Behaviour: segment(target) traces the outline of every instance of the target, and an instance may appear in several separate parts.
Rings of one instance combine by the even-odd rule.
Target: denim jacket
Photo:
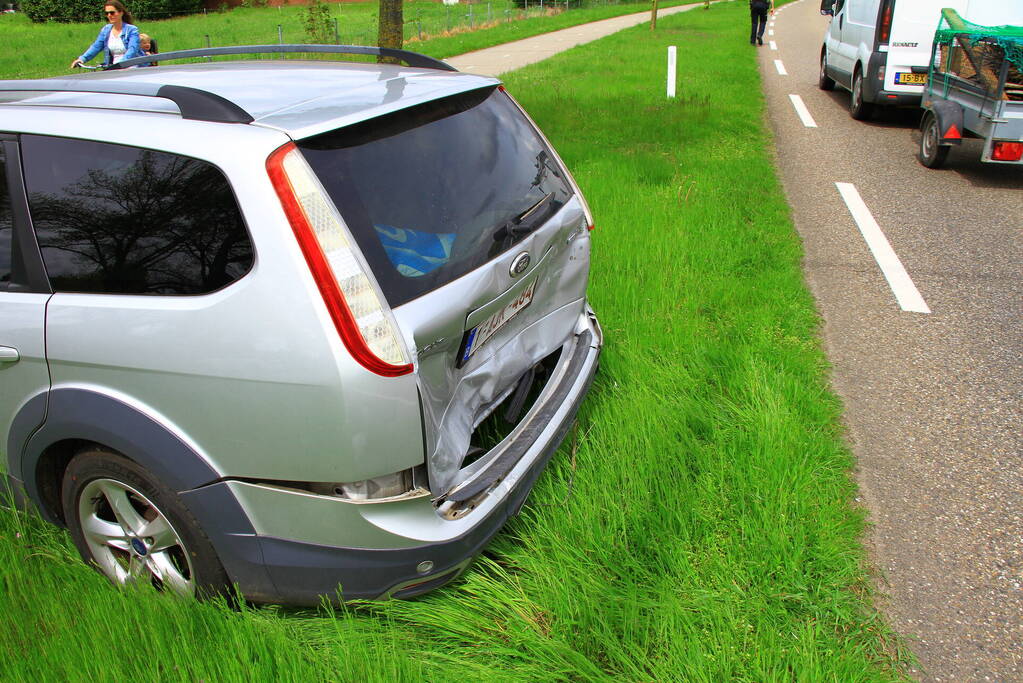
[[[107,47],[107,41],[114,25],[109,23],[102,27],[95,42],[91,45],[89,49],[78,58],[85,64],[100,52],[104,51],[104,66],[109,66],[112,62],[112,57]],[[124,23],[122,26],[121,39],[125,47],[125,60],[144,55],[139,45],[139,31],[135,25]]]

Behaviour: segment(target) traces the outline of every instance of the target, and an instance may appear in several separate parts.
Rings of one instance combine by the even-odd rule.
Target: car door
[[[38,252],[28,220],[27,205],[21,177],[19,150],[15,137],[0,134],[0,451],[4,465],[10,474],[20,478],[20,444],[45,418],[46,396],[50,384],[45,352],[45,311],[50,294],[38,258]]]
[[[827,37],[827,59],[830,66],[839,81],[846,85],[850,82],[855,51],[855,47],[849,44],[849,37],[852,32],[848,24],[849,4],[856,0],[837,0],[834,6],[834,14],[829,26]]]

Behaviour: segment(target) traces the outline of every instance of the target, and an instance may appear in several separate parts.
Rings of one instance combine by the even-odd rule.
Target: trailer
[[[981,138],[984,142],[981,162],[1023,165],[1023,26],[983,26],[964,20],[954,9],[943,9],[933,45],[930,65],[921,105],[924,110],[920,127],[921,132],[918,159],[927,168],[938,168],[943,165],[952,146],[961,144],[964,138]]]

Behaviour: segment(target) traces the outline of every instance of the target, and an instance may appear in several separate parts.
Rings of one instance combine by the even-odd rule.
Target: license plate
[[[927,79],[927,74],[921,74],[906,72],[896,72],[895,77],[895,83],[901,85],[921,85],[926,83]]]
[[[527,307],[532,302],[537,280],[536,278],[523,290],[520,295],[493,314],[486,320],[467,332],[462,353],[460,357],[459,365],[463,364],[500,329],[516,315]]]

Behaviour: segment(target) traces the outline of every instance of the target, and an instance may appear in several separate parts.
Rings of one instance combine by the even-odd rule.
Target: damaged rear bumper
[[[299,605],[318,605],[324,595],[332,600],[407,597],[427,592],[457,577],[523,503],[544,468],[568,432],[597,369],[603,336],[594,314],[587,306],[574,335],[563,349],[557,370],[540,399],[501,447],[502,451],[474,476],[433,501],[425,498],[372,505],[357,505],[328,497],[239,482],[225,482],[215,488],[226,487],[246,512],[255,534],[232,535],[233,557],[224,563],[244,595],[257,602],[280,602]],[[460,506],[459,514],[443,516],[437,508]],[[329,542],[332,537],[349,539],[343,546]],[[257,584],[248,588],[249,577],[259,577]]]

